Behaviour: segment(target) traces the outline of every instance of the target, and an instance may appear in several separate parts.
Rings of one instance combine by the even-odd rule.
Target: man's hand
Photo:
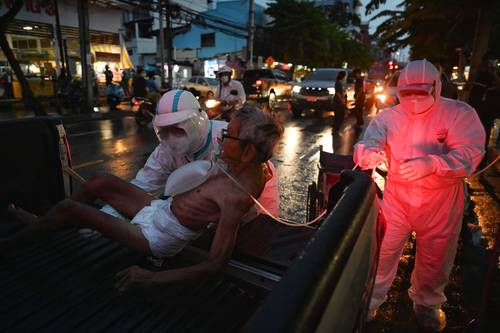
[[[379,165],[387,161],[385,151],[375,147],[367,148],[361,145],[356,147],[354,154],[354,161],[363,169],[373,169]]]
[[[434,173],[436,168],[434,161],[431,157],[425,156],[427,157],[421,157],[409,160],[400,165],[399,172],[402,178],[406,180],[411,181],[417,180],[430,175]]]
[[[141,268],[137,266],[132,266],[116,274],[116,278],[119,280],[115,283],[115,287],[119,292],[123,292],[131,288],[148,288],[153,286],[153,278],[154,272],[149,271]]]

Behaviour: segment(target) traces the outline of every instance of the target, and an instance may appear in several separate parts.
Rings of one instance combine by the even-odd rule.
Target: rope
[[[246,189],[241,183],[232,176],[222,167],[216,162],[217,167],[231,180],[242,190],[250,197],[255,204],[274,220],[279,223],[292,227],[305,227],[315,223],[325,216],[326,212],[326,209],[321,212],[316,218],[310,221],[304,223],[296,222],[291,220],[280,218],[275,216],[270,212],[250,193]]]
[[[500,155],[498,155],[495,159],[494,161],[493,161],[484,168],[481,170],[477,172],[470,176],[471,177],[477,176],[482,173],[484,172],[495,164],[500,159]]]

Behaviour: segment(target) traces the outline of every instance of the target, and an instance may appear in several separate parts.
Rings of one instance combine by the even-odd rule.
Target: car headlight
[[[334,87],[331,87],[327,88],[328,92],[330,95],[334,95],[335,93],[335,89]]]
[[[381,103],[385,103],[387,99],[387,98],[386,94],[382,93],[378,94],[377,93],[376,97]]]
[[[382,93],[384,89],[383,86],[376,86],[375,89],[375,93]]]
[[[301,87],[302,86],[293,86],[292,91],[295,93],[300,93]]]

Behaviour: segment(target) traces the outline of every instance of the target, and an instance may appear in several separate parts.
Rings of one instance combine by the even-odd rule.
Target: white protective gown
[[[232,102],[237,101],[237,108],[240,108],[246,101],[246,97],[245,93],[244,88],[241,82],[235,80],[231,80],[227,86],[221,85],[218,86],[215,93],[215,97],[224,101],[228,102]],[[230,95],[231,90],[236,90],[238,93],[238,95]]]
[[[210,120],[211,129],[204,145],[192,156],[174,157],[165,145],[159,144],[151,154],[143,168],[139,170],[136,176],[131,183],[150,193],[156,193],[164,188],[168,176],[176,169],[194,160],[209,160],[214,158],[213,153],[215,148],[219,146],[218,139],[221,139],[221,130],[227,128],[228,123],[223,121]],[[278,178],[274,167],[269,160],[269,165],[272,172],[273,176],[265,185],[262,195],[258,200],[267,210],[276,216],[279,216],[279,195]],[[106,205],[101,209],[105,212],[114,216],[121,217],[119,213],[110,206]],[[257,207],[257,213],[263,213],[261,209]],[[162,191],[159,195],[163,195]]]
[[[386,294],[396,274],[398,265],[405,243],[413,231],[416,233],[416,256],[415,267],[412,273],[409,295],[415,304],[431,308],[439,308],[446,300],[444,290],[453,264],[462,221],[465,198],[465,189],[464,178],[473,173],[484,155],[484,130],[474,109],[462,102],[440,97],[441,84],[434,67],[430,68],[423,67],[410,69],[401,74],[398,85],[421,82],[434,83],[437,97],[431,108],[424,113],[416,114],[404,110],[400,104],[381,111],[370,123],[363,138],[355,147],[355,162],[366,168],[366,161],[362,156],[371,147],[386,153],[388,166],[388,176],[381,207],[387,222],[386,233],[382,243],[377,273],[370,308],[375,309],[385,300]],[[398,171],[401,164],[406,160],[425,156],[432,157],[434,172],[426,177],[410,182],[403,179]]]

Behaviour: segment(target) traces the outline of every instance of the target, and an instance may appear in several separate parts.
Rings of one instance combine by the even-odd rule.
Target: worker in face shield
[[[369,320],[375,316],[378,308],[384,301],[388,290],[396,274],[399,261],[405,244],[412,232],[416,233],[416,255],[409,293],[419,325],[425,329],[439,332],[446,326],[446,317],[440,306],[446,301],[444,290],[452,268],[461,227],[465,197],[464,178],[473,173],[484,155],[484,142],[485,134],[475,110],[463,102],[440,97],[441,83],[438,70],[427,60],[417,60],[409,63],[402,71],[398,81],[398,96],[400,104],[382,111],[372,120],[363,137],[354,147],[354,160],[362,169],[371,169],[382,163],[386,163],[388,167],[387,182],[381,202],[381,209],[387,221],[387,229],[381,247],[377,275],[370,305]]]
[[[209,120],[205,112],[201,110],[199,102],[190,92],[183,90],[171,90],[163,95],[159,102],[153,124],[160,143],[151,154],[144,165],[130,183],[148,192],[162,195],[167,179],[173,171],[190,162],[198,160],[214,160],[214,151],[219,150],[222,130],[227,128],[228,123],[223,121]],[[273,164],[268,162],[270,178],[259,200],[264,207],[274,214],[279,215],[279,192],[277,176]],[[111,190],[116,179],[108,175],[98,174],[93,177],[86,187],[88,190],[78,194],[77,200],[86,202],[93,198],[95,193]],[[105,205],[102,210],[107,213],[117,217],[122,216],[111,205]],[[258,208],[253,213],[254,217],[263,212]],[[250,215],[246,218],[251,219]]]

